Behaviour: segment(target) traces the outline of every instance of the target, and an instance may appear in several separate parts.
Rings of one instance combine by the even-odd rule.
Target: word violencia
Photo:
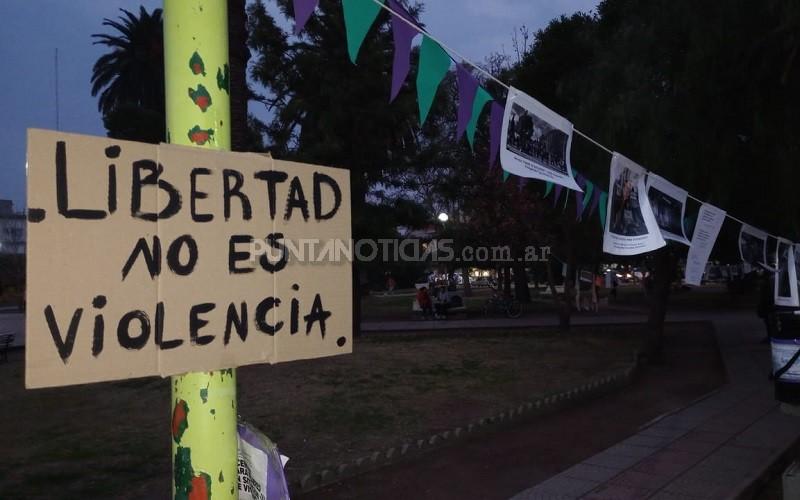
[[[184,338],[164,338],[166,308],[164,302],[158,302],[152,312],[137,309],[124,313],[116,322],[116,327],[112,331],[120,347],[131,350],[141,350],[152,342],[162,351],[177,348],[186,343]],[[231,342],[232,334],[236,334],[242,342],[246,341],[250,332],[249,312],[251,308],[247,302],[230,302],[224,314],[224,328],[220,330],[222,335],[200,332],[211,322],[204,315],[214,312],[217,307],[215,303],[201,303],[192,305],[189,311],[189,327],[188,338],[191,345],[202,346],[210,344],[220,336],[220,341],[226,346]],[[43,311],[49,331],[62,361],[66,364],[72,353],[85,310],[82,306],[75,310],[66,328],[59,326],[53,307],[48,304]],[[323,339],[326,333],[326,322],[333,314],[323,308],[320,294],[316,294],[308,313],[301,316],[301,301],[297,298],[292,298],[289,307],[289,334],[294,335],[301,331],[300,326],[301,318],[304,324],[305,335],[309,335],[317,322]],[[252,319],[256,331],[272,337],[284,328],[285,322],[281,320],[270,322],[269,314],[281,306],[281,298],[267,296],[254,307]],[[102,311],[109,301],[106,296],[98,295],[91,301],[95,314],[91,330],[92,340],[91,353],[95,358],[103,352],[106,335],[106,318]],[[291,289],[298,291],[300,287],[295,283]],[[338,340],[340,348],[344,342]]]

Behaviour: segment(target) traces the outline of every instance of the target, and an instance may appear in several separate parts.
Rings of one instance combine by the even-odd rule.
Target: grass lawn
[[[276,365],[247,366],[239,369],[239,413],[276,441],[290,460],[286,469],[294,472],[355,459],[371,452],[457,426],[494,413],[591,376],[599,376],[629,362],[639,339],[633,329],[602,333],[576,328],[571,334],[539,333],[517,336],[492,336],[490,331],[484,337],[356,342],[354,355]],[[22,351],[14,351],[8,364],[0,364],[0,426],[3,430],[0,476],[0,498],[152,498],[153,492],[167,496],[170,486],[169,383],[158,378],[29,391],[24,389]]]

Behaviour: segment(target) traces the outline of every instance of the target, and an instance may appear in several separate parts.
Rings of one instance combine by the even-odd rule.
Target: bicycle
[[[516,299],[495,293],[488,299],[484,305],[484,315],[487,316],[493,313],[504,313],[508,318],[513,319],[520,318],[522,311],[521,303]]]

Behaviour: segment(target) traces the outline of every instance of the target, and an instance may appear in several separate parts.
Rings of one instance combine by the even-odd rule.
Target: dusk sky
[[[17,210],[25,207],[25,172],[26,128],[56,129],[55,69],[54,56],[56,47],[59,53],[59,102],[60,130],[95,135],[105,135],[96,100],[90,93],[91,70],[95,60],[104,53],[105,47],[92,45],[91,34],[106,31],[101,25],[103,18],[118,18],[120,7],[136,12],[141,4],[150,9],[163,5],[161,0],[124,1],[119,0],[4,0],[4,17],[0,35],[0,66],[4,68],[0,84],[0,107],[6,120],[0,140],[0,199],[12,199]],[[482,61],[489,53],[504,51],[511,55],[511,32],[523,25],[532,30],[543,28],[551,18],[579,10],[588,11],[595,7],[597,0],[439,0],[427,2],[422,18],[431,33],[452,48],[475,61]],[[259,112],[254,104],[250,111]]]

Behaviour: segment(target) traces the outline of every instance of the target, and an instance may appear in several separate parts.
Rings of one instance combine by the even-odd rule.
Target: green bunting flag
[[[382,7],[372,0],[342,0],[342,4],[344,16],[349,57],[352,63],[355,64],[359,50],[365,38]]]
[[[601,223],[601,225],[605,231],[606,225],[606,217],[608,193],[602,191],[599,197],[598,209]]]
[[[508,178],[509,178],[511,174],[508,172],[504,170],[503,171],[503,182],[506,182]]]
[[[492,96],[487,91],[481,87],[478,87],[473,103],[471,117],[467,125],[467,138],[471,148],[474,149],[474,138],[479,118],[486,104],[493,100]]]
[[[552,182],[546,181],[546,187],[544,195],[545,199],[551,193],[554,185]]]
[[[440,45],[427,36],[424,36],[419,53],[419,64],[416,83],[418,96],[418,102],[420,114],[420,125],[423,125],[434,100],[438,87],[448,72],[451,62],[450,56]]]
[[[594,190],[594,184],[590,180],[586,179],[585,181],[585,185],[583,198],[582,211],[585,211],[587,207],[592,199],[592,197]]]

